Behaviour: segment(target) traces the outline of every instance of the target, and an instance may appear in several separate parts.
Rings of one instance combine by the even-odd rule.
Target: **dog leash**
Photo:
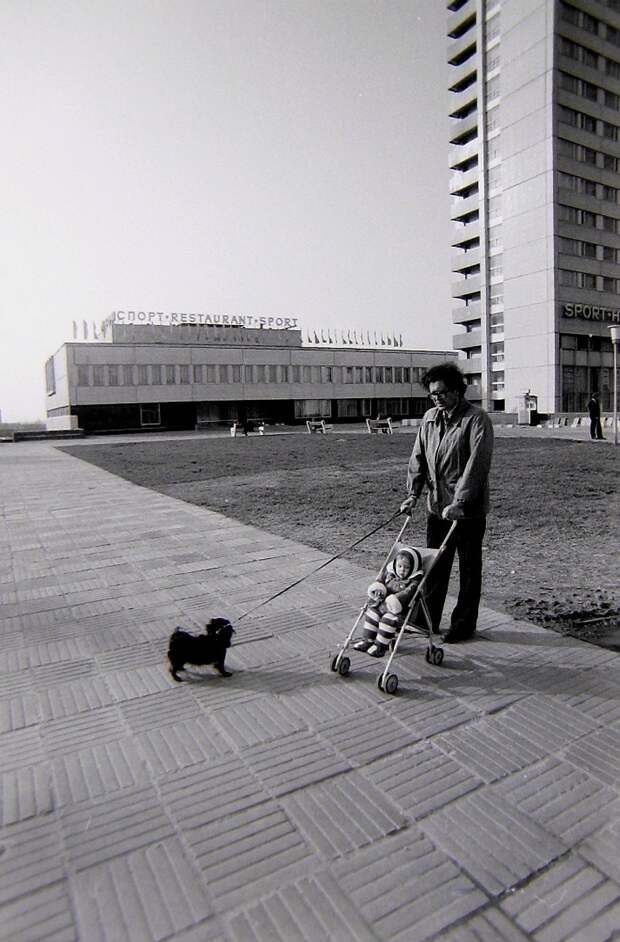
[[[237,620],[239,622],[248,615],[253,613],[260,608],[284,594],[344,555],[365,540],[394,521],[401,513],[400,509],[388,519],[367,533],[350,545],[321,564],[316,568],[274,594],[251,609],[243,613]]]

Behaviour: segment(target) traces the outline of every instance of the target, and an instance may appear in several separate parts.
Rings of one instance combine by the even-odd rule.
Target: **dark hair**
[[[428,391],[431,383],[443,381],[448,390],[464,394],[467,387],[467,383],[461,370],[454,362],[446,361],[432,367],[422,376],[421,381],[424,388]]]

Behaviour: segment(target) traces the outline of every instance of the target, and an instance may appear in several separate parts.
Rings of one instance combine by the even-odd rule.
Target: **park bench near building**
[[[306,421],[307,430],[309,434],[315,433],[326,434],[327,432],[332,430],[332,426],[326,424],[324,420],[320,419],[310,419]]]
[[[393,434],[393,426],[390,418],[365,419],[369,433],[386,434]]]
[[[265,424],[263,420],[259,420],[255,421],[250,421],[246,423],[234,422],[230,429],[230,433],[231,437],[235,437],[239,434],[243,434],[246,436],[251,433],[257,432],[260,435],[264,435],[265,431]]]

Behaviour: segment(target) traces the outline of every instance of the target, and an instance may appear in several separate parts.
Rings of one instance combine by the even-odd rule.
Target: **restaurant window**
[[[110,364],[108,367],[108,382],[109,386],[118,386],[119,384],[118,366],[115,364]]]
[[[344,382],[348,384],[353,383],[354,379],[354,371],[352,366],[346,366],[344,369]]]
[[[105,386],[105,367],[102,365],[95,365],[93,368],[93,386]]]
[[[373,369],[371,366],[367,366],[364,368],[365,372],[365,384],[373,384]]]
[[[148,426],[159,425],[161,424],[160,411],[160,404],[150,404],[148,405],[140,405],[140,422],[141,426]]]
[[[176,370],[174,365],[165,365],[165,381],[167,385],[176,384]]]
[[[206,383],[217,383],[216,366],[213,364],[207,364],[205,368],[206,376]]]
[[[151,377],[153,385],[162,385],[162,372],[160,364],[153,364],[151,367]]]
[[[143,364],[138,364],[138,385],[148,385],[148,369],[147,365]]]
[[[383,367],[377,366],[375,368],[375,382],[378,383],[383,383],[384,379],[383,378]]]
[[[393,368],[390,366],[386,366],[384,369],[384,379],[385,383],[393,383]]]
[[[194,364],[192,372],[193,374],[193,384],[203,384],[203,369],[202,364]]]
[[[181,364],[179,367],[179,384],[190,384],[190,372],[188,364]]]
[[[133,364],[124,364],[121,366],[122,378],[122,385],[126,386],[130,386],[134,385],[134,369]]]
[[[306,365],[302,369],[302,378],[304,383],[311,383],[311,371],[310,366]]]
[[[300,365],[292,365],[292,383],[301,383],[301,369]]]
[[[78,365],[77,370],[77,384],[80,386],[89,386],[89,369],[87,365]]]

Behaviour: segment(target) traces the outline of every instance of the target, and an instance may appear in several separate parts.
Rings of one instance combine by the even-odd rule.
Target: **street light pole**
[[[614,374],[613,381],[613,416],[614,438],[614,445],[618,446],[618,432],[617,409],[617,350],[620,339],[620,327],[614,325],[610,328],[613,347],[613,370]]]

